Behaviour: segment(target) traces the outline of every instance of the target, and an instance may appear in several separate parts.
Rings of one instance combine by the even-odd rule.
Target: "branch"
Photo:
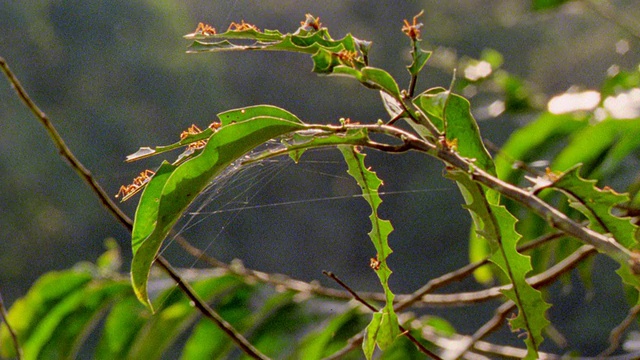
[[[34,115],[38,118],[45,128],[61,156],[68,161],[72,168],[90,187],[110,213],[131,233],[133,226],[133,222],[127,215],[122,212],[106,193],[92,175],[74,155],[65,143],[45,113],[41,111],[28,95],[17,78],[9,68],[4,58],[0,57],[0,66],[20,98]],[[181,289],[200,311],[203,315],[211,320],[230,336],[233,341],[248,355],[255,359],[269,359],[256,349],[239,333],[229,324],[222,319],[215,311],[202,301],[189,285],[181,279],[171,266],[168,261],[159,255],[156,259],[156,264],[165,270],[176,282]]]
[[[323,271],[323,274],[337,282],[337,283],[352,295],[354,299],[362,304],[374,313],[378,311],[374,306],[370,305],[367,301],[363,299],[345,283],[334,274],[331,272]],[[434,359],[438,360],[442,360],[439,356],[429,350],[425,347],[406,329],[402,325],[398,325],[402,335],[406,337],[423,353]],[[335,358],[335,353],[329,358]]]
[[[544,219],[553,227],[594,247],[599,251],[604,253],[620,263],[628,263],[632,269],[640,269],[640,259],[629,250],[620,245],[615,239],[592,230],[576,222],[532,193],[516,186],[503,181],[481,169],[474,166],[469,160],[462,157],[459,154],[443,149],[430,152],[435,156],[460,169],[467,172],[474,180],[525,206]]]
[[[640,305],[637,305],[630,309],[626,318],[616,327],[611,331],[609,338],[610,346],[602,352],[599,356],[607,356],[611,354],[619,347],[621,338],[624,332],[636,321],[637,317],[640,312]]]
[[[458,359],[468,351],[479,341],[498,328],[502,324],[508,313],[510,313],[516,306],[515,302],[509,300],[496,309],[494,316],[471,336],[470,337],[466,337],[455,347],[448,347],[443,355],[443,357],[450,359]]]
[[[508,289],[513,285],[504,285],[480,291],[463,293],[449,294],[434,294],[422,296],[422,301],[430,305],[455,305],[479,302],[488,300],[500,297],[505,295],[500,291]],[[544,272],[532,277],[526,280],[529,284],[536,288],[542,287],[551,283],[559,276],[571,270],[583,260],[589,256],[597,252],[592,246],[584,245],[566,258],[561,261]],[[430,287],[431,291],[438,287],[439,282],[461,277],[466,273],[474,272],[471,268],[476,264],[471,264],[459,270],[442,276],[439,281],[434,281],[434,285],[427,284],[424,288]],[[359,346],[362,342],[364,334],[360,333],[351,338],[348,344],[334,354],[331,358],[335,359],[337,355],[341,355],[345,354]],[[395,312],[408,306],[405,302],[402,302],[394,307]],[[415,300],[413,295],[411,295],[411,300]]]

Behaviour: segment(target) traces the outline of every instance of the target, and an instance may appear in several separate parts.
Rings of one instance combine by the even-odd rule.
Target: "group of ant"
[[[125,201],[140,191],[151,179],[155,175],[154,171],[147,169],[140,173],[138,176],[134,178],[131,184],[121,186],[118,192],[115,196],[117,198],[122,197],[121,201]],[[180,142],[190,136],[199,134],[203,132],[197,125],[193,124],[180,134]],[[207,145],[207,140],[197,140],[199,141],[192,142],[187,145],[187,150],[192,151],[203,149]],[[218,122],[213,122],[207,127],[215,131],[222,125]]]

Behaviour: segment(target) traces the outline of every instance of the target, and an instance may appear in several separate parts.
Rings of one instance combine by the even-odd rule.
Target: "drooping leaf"
[[[351,146],[339,146],[348,167],[348,172],[356,181],[362,190],[363,197],[369,204],[372,210],[370,217],[372,229],[369,234],[377,252],[376,258],[372,260],[374,269],[380,280],[385,294],[386,304],[381,310],[375,313],[367,329],[363,345],[365,356],[370,359],[376,344],[383,350],[392,344],[399,334],[398,320],[393,307],[394,293],[390,290],[388,281],[391,273],[386,260],[392,251],[388,244],[388,236],[394,229],[389,221],[380,219],[378,215],[378,208],[382,201],[377,191],[382,183],[375,173],[369,170],[364,163],[364,155]]]
[[[532,269],[530,258],[517,252],[516,247],[521,236],[515,231],[516,218],[508,212],[504,206],[492,204],[488,201],[483,190],[478,183],[473,182],[467,173],[457,170],[448,171],[447,177],[455,180],[460,188],[466,203],[466,207],[471,213],[476,229],[476,233],[486,239],[492,248],[493,254],[490,259],[495,264],[505,273],[513,288],[502,292],[516,304],[519,310],[518,316],[510,321],[510,325],[513,331],[522,330],[526,332],[525,342],[528,350],[526,359],[536,359],[539,346],[543,340],[542,331],[550,323],[545,317],[545,312],[551,306],[543,300],[541,292],[530,286],[526,281],[526,276]]]
[[[248,107],[243,115],[243,109],[223,113],[224,122],[230,121],[222,126],[211,136],[202,152],[173,169],[168,165],[158,170],[147,186],[140,201],[136,215],[132,237],[132,246],[134,253],[131,272],[134,289],[139,299],[148,306],[151,306],[147,292],[147,282],[151,265],[165,237],[189,205],[210,182],[217,175],[233,162],[257,146],[275,137],[304,128],[302,122],[293,122],[289,116],[285,118],[270,116],[274,109],[270,108],[265,116],[254,115],[245,119],[241,116],[256,109]]]

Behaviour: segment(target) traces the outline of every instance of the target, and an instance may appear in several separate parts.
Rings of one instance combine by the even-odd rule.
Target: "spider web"
[[[352,219],[367,222],[369,210],[364,202],[357,201],[362,195],[358,187],[346,171],[346,165],[337,150],[329,148],[313,150],[305,153],[297,165],[288,155],[242,164],[266,151],[282,147],[277,141],[271,141],[231,165],[204,190],[184,214],[174,228],[175,232],[165,244],[161,254],[177,246],[176,239],[180,236],[208,255],[223,261],[228,261],[235,258],[256,257],[252,252],[243,248],[243,242],[273,242],[276,248],[279,242],[286,241],[294,249],[293,241],[316,241],[306,237],[302,238],[292,229],[294,222],[306,219],[302,214],[313,217],[306,220],[310,224],[323,221],[324,212],[359,207],[363,214],[353,214]],[[379,192],[383,198],[447,191],[453,191],[451,187]],[[277,227],[279,239],[264,238],[256,234],[262,229],[267,233],[271,227]],[[193,268],[199,265],[201,258],[192,258],[186,263],[183,257],[181,266]],[[340,223],[333,223],[333,227],[339,227],[353,221],[336,215]],[[280,229],[273,221],[283,225]]]

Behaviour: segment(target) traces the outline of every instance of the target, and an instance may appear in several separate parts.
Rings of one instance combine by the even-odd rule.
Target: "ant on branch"
[[[115,197],[117,198],[122,196],[122,201],[126,200],[141,190],[143,186],[147,184],[155,174],[155,172],[147,169],[140,173],[140,175],[136,177],[130,185],[122,185],[119,190]]]

